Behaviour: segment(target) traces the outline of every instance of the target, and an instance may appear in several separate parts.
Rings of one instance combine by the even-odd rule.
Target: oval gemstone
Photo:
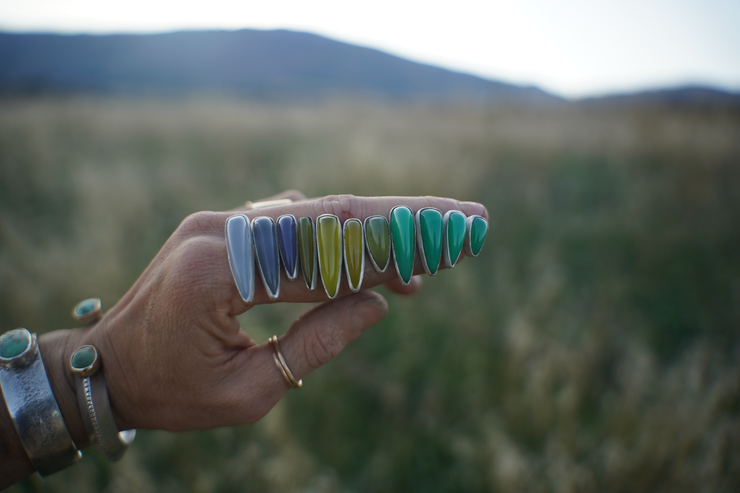
[[[341,227],[338,217],[333,215],[323,215],[318,217],[316,226],[317,230],[317,244],[319,264],[319,270],[324,287],[329,298],[334,298],[338,294],[341,277],[342,251]]]
[[[314,290],[316,285],[316,253],[314,229],[314,224],[311,217],[302,217],[298,222],[298,238],[300,258],[300,262],[305,282],[309,290]]]
[[[350,219],[345,222],[343,227],[344,237],[344,260],[350,289],[354,292],[359,291],[363,279],[364,267],[364,243],[362,223],[357,219]]]
[[[368,251],[374,266],[378,272],[384,272],[386,269],[390,260],[391,248],[388,221],[384,216],[370,216],[365,221],[365,238]]]
[[[93,298],[87,299],[82,301],[76,305],[75,312],[78,316],[83,316],[89,313],[95,309],[96,304],[96,300]]]
[[[0,336],[0,357],[8,359],[18,356],[24,352],[28,348],[31,343],[31,337],[29,331],[22,329],[13,329]]]
[[[439,210],[431,208],[426,208],[417,212],[417,230],[421,239],[420,252],[426,272],[431,276],[435,275],[438,270],[442,253],[443,231],[443,217]]]
[[[97,357],[97,352],[94,347],[90,346],[83,346],[76,350],[71,359],[71,366],[75,369],[82,370],[89,367],[93,365]]]
[[[403,284],[407,285],[410,281],[413,274],[415,249],[415,233],[414,216],[410,208],[403,206],[397,206],[391,210],[389,222],[392,240],[392,249],[397,272]]]
[[[466,217],[461,211],[449,211],[445,216],[445,239],[444,243],[445,255],[445,263],[448,268],[454,267],[460,256],[465,242],[466,232]]]

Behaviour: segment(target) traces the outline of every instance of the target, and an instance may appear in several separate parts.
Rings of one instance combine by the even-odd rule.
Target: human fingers
[[[408,285],[404,285],[400,278],[396,278],[386,283],[385,286],[388,290],[396,294],[403,295],[412,295],[418,292],[421,288],[423,284],[422,276],[418,275],[414,275]]]
[[[388,310],[388,304],[378,292],[366,291],[315,306],[294,322],[286,334],[278,338],[278,345],[286,367],[295,380],[299,380],[337,356],[347,345],[358,337],[368,328],[384,318]],[[233,367],[225,369],[226,378],[219,390],[223,414],[214,426],[256,421],[269,411],[290,388],[288,380],[279,367],[279,357],[270,342],[244,350],[228,363]]]
[[[244,214],[251,220],[259,216],[269,217],[274,220],[284,214],[291,214],[297,218],[309,217],[315,222],[317,217],[323,214],[336,214],[341,224],[352,217],[362,220],[370,216],[377,215],[387,217],[391,209],[399,204],[409,207],[413,212],[426,207],[433,207],[444,213],[451,210],[459,210],[468,215],[479,215],[487,218],[487,211],[481,204],[434,197],[357,197],[349,195],[331,196],[257,210],[245,211]],[[277,301],[300,302],[311,302],[327,300],[327,295],[320,286],[311,292],[300,279],[294,282],[288,282],[286,274],[282,272],[278,299],[269,299],[260,278],[257,276],[252,305]],[[177,231],[181,234],[190,234],[209,235],[219,238],[222,242],[224,223],[231,213],[202,212],[188,217]],[[392,281],[398,276],[392,267],[379,274],[368,262],[365,268],[362,286],[366,288]],[[418,252],[414,252],[415,256],[413,274],[420,274],[424,272]],[[341,297],[352,292],[344,281],[335,295]],[[244,306],[234,285],[232,289],[235,307]],[[222,264],[226,266],[226,255],[222,255]]]

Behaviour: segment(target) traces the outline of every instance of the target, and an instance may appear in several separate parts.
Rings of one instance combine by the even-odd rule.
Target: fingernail
[[[468,215],[479,215],[488,218],[488,213],[486,209],[482,204],[475,202],[459,202],[458,204],[461,211]]]
[[[352,323],[356,331],[362,331],[381,320],[387,314],[388,308],[387,303],[383,297],[374,292],[372,295],[354,305],[351,316]]]

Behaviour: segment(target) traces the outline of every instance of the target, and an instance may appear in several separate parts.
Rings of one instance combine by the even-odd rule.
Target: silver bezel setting
[[[464,247],[466,255],[472,257],[477,257],[480,252],[474,254],[472,251],[471,241],[472,229],[472,224],[476,218],[482,219],[486,223],[487,231],[489,226],[487,220],[481,216],[477,215],[472,215],[467,217],[466,224],[466,234]]]
[[[278,248],[280,257],[282,264],[285,268],[286,275],[290,281],[294,281],[297,279],[299,272],[300,256],[298,251],[299,247],[298,240],[298,223],[294,215],[290,214],[284,214],[279,216],[276,222],[276,229],[278,232],[280,223],[283,218],[292,218],[294,226],[295,241],[296,246],[295,257],[296,259],[293,272],[289,272],[287,268],[287,263],[285,262],[285,258],[283,254],[283,250],[280,245],[279,240],[279,233],[278,236]]]
[[[255,222],[264,218],[270,221],[273,239],[275,246],[278,251],[277,256],[278,269],[277,276],[277,284],[275,292],[272,292],[268,285],[265,278],[263,265],[256,244],[254,244],[255,258],[265,291],[268,297],[271,301],[275,301],[278,299],[280,292],[280,258],[279,247],[275,222],[270,216],[258,216],[253,219],[251,227],[252,229],[252,238],[253,242],[256,241],[254,227]]]
[[[36,335],[31,333],[25,328],[20,327],[9,331],[1,335],[9,334],[13,332],[19,332],[23,334],[27,341],[26,349],[18,355],[8,358],[0,357],[0,366],[8,369],[26,367],[34,358],[38,350],[38,345]]]
[[[90,298],[81,301],[73,308],[72,312],[72,316],[78,323],[85,324],[90,324],[98,321],[102,316],[102,306],[100,298]],[[77,308],[82,304],[87,302],[92,301],[94,306],[92,310],[86,313],[81,315],[77,313]]]
[[[337,281],[336,290],[334,296],[330,295],[324,281],[323,275],[321,275],[322,286],[324,287],[325,292],[330,299],[334,299],[338,296],[341,285],[341,280],[342,276],[341,274],[343,266],[342,266],[344,254],[343,241],[343,226],[338,216],[331,214],[322,214],[317,217],[315,227],[315,242],[318,261],[318,269],[320,273],[322,270],[321,255],[318,248],[318,229],[321,217],[330,217],[336,219],[340,229],[339,262],[340,262],[339,269],[339,273]]]
[[[346,220],[342,226],[342,246],[343,260],[348,283],[350,290],[355,293],[359,291],[362,285],[364,279],[365,261],[365,240],[363,222],[355,218],[351,218]],[[361,237],[362,244],[361,249],[361,266],[359,283],[357,286],[353,286],[351,276],[350,276],[348,263],[346,257],[346,239],[345,235],[346,231],[346,227],[348,223],[359,223],[362,232]]]
[[[314,258],[312,259],[314,263],[311,284],[309,285],[305,275],[305,271],[303,268],[303,262],[301,259],[301,267],[303,274],[303,278],[309,291],[314,291],[316,287],[317,280],[319,267],[317,258],[318,254],[317,236],[316,227],[316,223],[313,218],[309,216],[304,216],[311,221],[312,229],[312,238],[314,249]],[[299,244],[298,246],[300,255],[301,246],[300,245],[300,240],[298,240]]]
[[[97,350],[95,346],[89,345],[84,345],[77,348],[70,358],[70,368],[73,373],[74,374],[79,377],[88,377],[96,373],[100,369],[101,363],[101,359]],[[73,366],[72,362],[76,353],[82,349],[90,347],[94,352],[94,357],[93,362],[89,365],[83,368],[78,368]]]
[[[426,210],[432,210],[437,212],[442,217],[442,213],[438,209],[431,207],[425,207],[418,210],[415,215],[415,230],[417,246],[422,265],[426,273],[430,276],[434,276],[439,270],[441,262],[441,256],[436,269],[433,273],[427,263],[421,229],[421,222],[420,224],[421,213]],[[444,243],[444,221],[443,224],[443,234],[442,243]],[[441,251],[439,255],[443,255]]]
[[[248,262],[251,262],[252,268],[254,268],[254,246],[252,237],[251,224],[248,216],[242,214],[238,214],[228,217],[225,224],[225,236],[227,248],[227,257],[231,273],[240,296],[245,303],[252,303],[255,291],[255,277],[253,271],[248,282],[248,295],[246,299],[236,281],[237,276],[234,270],[234,265],[232,261],[233,254],[231,250],[231,245],[229,239],[229,232],[228,225],[230,221],[236,218],[242,218],[246,221],[245,230],[244,248],[249,251],[244,252]]]
[[[392,237],[390,231],[389,219],[381,215],[374,215],[366,218],[363,223],[363,236],[365,247],[367,250],[367,254],[370,259],[370,261],[377,273],[384,273],[388,268],[391,263],[392,247]],[[388,232],[388,239],[389,243],[388,254],[386,261],[385,267],[382,269],[378,266],[369,248],[369,245],[367,239],[367,221],[373,218],[382,218],[385,222]]]
[[[404,286],[409,285],[413,276],[414,270],[412,266],[412,273],[410,277],[408,282],[404,281],[402,276],[401,276],[396,256],[395,245],[392,235],[392,221],[391,219],[395,210],[399,208],[403,208],[408,209],[411,213],[412,217],[414,217],[413,211],[408,206],[402,205],[398,205],[400,206],[395,206],[390,210],[388,219],[389,225],[389,235],[391,238],[391,248],[393,260],[393,263],[399,279]],[[412,224],[414,225],[414,229],[416,230],[415,219]],[[416,245],[414,251],[414,258],[416,255]],[[416,233],[414,230],[414,241],[415,239]],[[414,265],[415,263],[415,257],[414,259]]]
[[[443,256],[446,268],[453,268],[457,263],[464,250],[465,239],[467,236],[467,218],[463,212],[456,210],[446,211],[443,217]],[[462,215],[465,220],[465,226],[466,230],[463,237],[463,246],[458,253],[457,258],[453,261],[450,257],[449,246],[448,223],[449,217],[454,214],[455,215]]]

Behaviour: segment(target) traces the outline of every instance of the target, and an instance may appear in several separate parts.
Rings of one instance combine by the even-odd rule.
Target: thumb
[[[387,301],[379,294],[372,291],[365,291],[335,301],[324,303],[310,310],[294,323],[286,334],[280,340],[280,347],[295,377],[299,379],[328,362],[339,354],[345,346],[361,335],[365,330],[385,317],[388,310]]]
[[[372,291],[365,291],[320,304],[302,315],[279,340],[279,348],[288,369],[298,381],[339,354],[345,346],[358,337],[369,327],[384,318],[388,310],[387,301],[379,294]],[[223,383],[227,386],[225,416],[224,420],[227,424],[253,422],[262,417],[280,400],[290,387],[275,359],[273,346],[268,342],[247,350],[248,356],[240,366],[240,371],[235,372]]]

